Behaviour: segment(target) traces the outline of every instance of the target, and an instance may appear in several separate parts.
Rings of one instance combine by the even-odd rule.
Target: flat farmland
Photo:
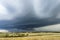
[[[24,37],[0,37],[0,40],[60,40],[60,33],[21,33],[24,34],[30,34],[28,36]]]

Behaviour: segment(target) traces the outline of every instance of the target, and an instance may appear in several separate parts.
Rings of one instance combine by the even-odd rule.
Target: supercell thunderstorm
[[[55,30],[54,26],[52,27],[48,26],[48,27],[45,26],[49,25],[56,24],[60,23],[60,1],[58,0],[0,0],[0,28],[1,30],[12,31],[19,31],[17,30],[22,31],[27,31],[27,30],[31,31],[35,30],[33,31],[46,31],[44,30],[48,31],[46,30],[52,31],[60,31],[59,29],[60,27],[59,26],[55,28],[57,29]],[[39,30],[36,29],[40,28],[39,29]],[[50,30],[51,29],[53,30]]]

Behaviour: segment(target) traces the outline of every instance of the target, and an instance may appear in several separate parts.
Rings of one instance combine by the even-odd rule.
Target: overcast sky
[[[47,31],[49,31],[45,29],[47,28],[50,29],[54,29],[55,32],[55,28],[52,26],[53,27],[48,26],[50,27],[46,27],[44,26],[50,25],[59,24],[60,22],[60,0],[0,0],[0,29],[2,29],[10,31],[14,31],[18,30],[23,31],[27,30],[31,31],[29,30],[33,30],[37,31],[34,29],[40,28],[38,29],[42,29],[43,30],[38,30],[40,31],[44,31],[44,29]],[[57,27],[57,30],[60,31],[59,29],[60,27]],[[49,30],[51,31],[52,31],[54,30]],[[43,29],[42,28],[40,27],[43,27]],[[9,30],[9,28],[10,28],[10,29]]]

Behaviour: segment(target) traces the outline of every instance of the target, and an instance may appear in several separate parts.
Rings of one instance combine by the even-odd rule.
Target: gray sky
[[[55,24],[60,23],[59,19],[60,21],[60,0],[0,0],[0,29],[3,28],[1,29],[7,30],[10,28],[14,29],[13,30],[13,31],[16,30],[34,30],[39,27],[41,29],[40,27],[42,27],[43,25],[44,29],[41,30],[42,31],[43,30],[43,32],[45,28],[44,25],[45,26]],[[48,28],[52,29],[51,28],[54,29],[53,27],[46,27],[46,28],[50,29]],[[59,28],[58,26],[57,30]],[[11,30],[12,29],[9,30],[10,32]],[[52,31],[54,30],[50,30]],[[6,28],[7,28],[8,29],[6,29]],[[47,30],[46,29],[46,31],[47,31]]]

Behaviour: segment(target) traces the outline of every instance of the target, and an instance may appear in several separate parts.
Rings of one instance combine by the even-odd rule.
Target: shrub
[[[1,36],[6,37],[25,37],[29,35],[27,34],[20,33],[22,34],[18,33],[7,33]]]

